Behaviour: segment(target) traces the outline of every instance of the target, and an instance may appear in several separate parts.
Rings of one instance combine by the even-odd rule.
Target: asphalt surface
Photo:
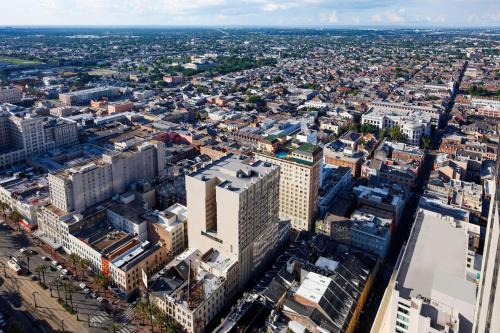
[[[421,173],[415,188],[410,194],[402,215],[403,217],[399,223],[396,234],[391,238],[391,245],[377,277],[375,280],[358,322],[356,332],[361,333],[369,333],[375,317],[392,273],[403,244],[408,240],[420,199],[423,194],[437,155],[438,150],[448,122],[450,113],[453,107],[456,93],[452,98],[452,99],[438,127],[435,131],[432,138],[432,147],[427,150],[427,154],[421,169]],[[460,77],[457,86],[457,90],[461,81]]]
[[[99,302],[83,292],[79,285],[82,281],[71,281],[75,291],[71,296],[73,305],[79,316],[70,314],[57,301],[58,291],[53,282],[61,275],[60,271],[52,265],[50,260],[54,260],[54,255],[48,253],[40,246],[38,240],[31,244],[31,239],[23,234],[13,230],[7,225],[3,223],[3,216],[0,221],[0,262],[5,263],[12,256],[16,257],[23,268],[23,274],[18,276],[7,265],[6,272],[9,277],[4,277],[4,270],[0,263],[0,272],[2,279],[0,286],[0,311],[11,316],[24,327],[25,332],[64,332],[81,332],[95,333],[106,332],[112,322],[120,323],[123,327],[117,332],[122,333],[134,332],[133,325],[128,325],[133,319],[134,315],[131,305],[124,305],[124,302],[119,302],[111,297],[112,293],[108,291],[107,297],[110,301],[109,307],[115,311],[109,314],[102,310]],[[34,270],[43,263],[50,267],[45,273],[45,283],[54,287],[44,290],[37,281],[32,281],[33,276],[38,280],[38,275]],[[27,275],[27,261],[25,256],[20,253],[21,247],[33,250],[35,254],[30,257],[29,267],[32,273]],[[62,299],[68,299],[67,303],[71,305],[70,295],[65,293],[64,287],[59,286],[59,294]],[[90,280],[84,281],[87,286],[91,286]],[[42,256],[50,257],[50,259],[42,260]],[[104,296],[102,291],[99,296]],[[43,282],[43,274],[40,278]],[[35,308],[34,300],[37,304]],[[74,276],[73,272],[70,276]]]

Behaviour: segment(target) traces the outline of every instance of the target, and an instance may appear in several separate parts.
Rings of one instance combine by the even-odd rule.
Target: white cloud
[[[294,4],[290,3],[289,4],[285,3],[282,3],[270,2],[268,3],[267,3],[262,6],[262,10],[269,12],[271,12],[279,10],[283,10],[288,9],[294,6]]]
[[[406,20],[405,19],[402,15],[392,10],[388,10],[381,13],[377,13],[372,15],[371,17],[371,21],[375,23],[402,23]]]
[[[371,17],[371,21],[375,23],[379,23],[382,22],[382,15],[377,13],[377,14],[372,15]]]
[[[321,22],[330,24],[337,23],[338,21],[337,12],[334,10],[328,13],[321,14],[320,19]]]

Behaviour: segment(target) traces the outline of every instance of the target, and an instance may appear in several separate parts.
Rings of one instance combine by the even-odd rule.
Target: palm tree
[[[155,324],[159,326],[160,330],[160,333],[163,333],[163,326],[166,324],[167,318],[164,312],[159,309],[158,307],[154,306],[152,308],[154,316],[153,316]]]
[[[27,263],[27,267],[29,273],[30,270],[30,257],[33,255],[31,251],[30,250],[26,250],[26,253],[25,251],[24,256],[26,257]]]
[[[46,284],[45,275],[45,273],[49,267],[47,264],[44,263],[39,266],[36,268],[41,268],[42,277],[43,279],[43,283]]]
[[[93,281],[98,287],[98,292],[100,292],[101,288],[104,290],[104,295],[106,298],[106,292],[107,278],[104,274],[100,273],[98,273],[93,277]]]
[[[15,211],[14,211],[10,214],[9,218],[14,222],[15,222],[18,232],[20,229],[19,221],[22,217],[22,216],[19,212]]]
[[[60,280],[57,278],[54,282],[56,286],[58,297],[59,301],[61,299],[60,294],[60,290],[59,288],[60,284]]]
[[[3,215],[5,221],[7,217],[6,214],[6,210],[9,206],[8,204],[2,201],[1,203],[0,201],[0,210],[1,208]]]
[[[78,260],[77,264],[79,268],[81,273],[82,273],[82,278],[85,278],[85,273],[90,266],[90,264],[88,260],[83,258],[80,258],[80,260]]]
[[[65,301],[67,304],[68,298],[69,298],[71,305],[71,307],[73,307],[72,296],[75,290],[71,282],[67,281],[64,281],[63,284],[65,291]]]
[[[77,267],[79,261],[81,260],[80,256],[76,253],[71,253],[68,258],[68,263],[72,265],[74,267],[76,276],[78,276],[78,272]]]
[[[38,265],[40,266],[36,267],[35,271],[38,275],[38,279],[41,280],[41,272],[45,269],[41,266],[43,265]]]
[[[147,316],[147,312],[148,312],[146,303],[145,303],[141,301],[137,303],[134,309],[135,311],[136,316],[141,318],[142,322],[142,325],[146,324],[145,323],[145,317]]]

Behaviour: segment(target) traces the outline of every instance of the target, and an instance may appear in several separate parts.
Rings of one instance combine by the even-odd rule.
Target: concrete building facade
[[[279,219],[279,167],[266,162],[241,157],[237,155],[229,154],[186,177],[187,204],[189,225],[188,230],[189,246],[197,248],[203,253],[213,248],[227,254],[231,258],[239,263],[239,287],[243,286],[266,260],[272,252],[278,238],[276,225]]]

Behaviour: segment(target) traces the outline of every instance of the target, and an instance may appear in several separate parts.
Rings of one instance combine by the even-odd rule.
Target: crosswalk
[[[135,313],[134,314],[134,309],[131,307],[127,307],[124,311],[122,315],[121,314],[121,318],[125,321],[129,322],[133,320]]]
[[[115,322],[116,322],[122,325],[117,331],[117,333],[134,333],[137,332],[125,324],[132,321],[134,317],[134,309],[131,307],[127,307],[124,312],[120,314],[119,318],[115,318]],[[90,326],[96,327],[105,328],[113,322],[109,316],[104,312],[99,313],[91,316],[90,319]]]
[[[94,315],[91,316],[90,319],[91,326],[95,326],[100,325],[98,326],[105,325],[108,320],[109,322],[109,318],[105,312],[101,312],[101,313]]]
[[[134,333],[136,332],[131,329],[125,326],[122,327],[116,332],[121,333]]]

